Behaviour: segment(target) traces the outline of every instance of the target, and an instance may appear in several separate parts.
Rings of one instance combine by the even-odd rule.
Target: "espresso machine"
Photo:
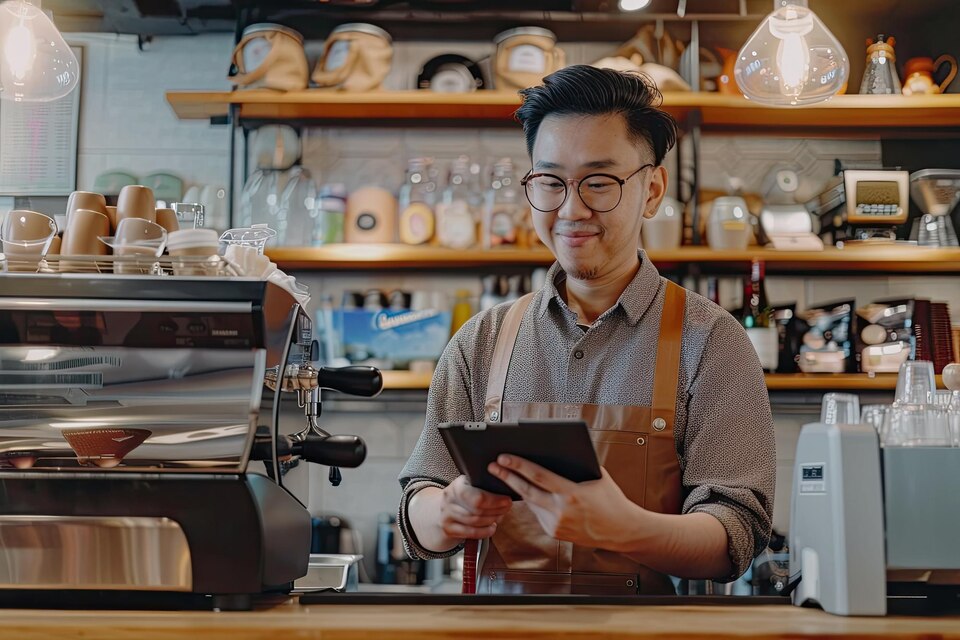
[[[791,506],[790,543],[790,577],[795,586],[792,596],[795,605],[817,604],[829,613],[844,615],[885,615],[889,610],[956,611],[960,608],[960,546],[957,542],[960,525],[960,494],[954,486],[960,474],[960,448],[945,446],[881,446],[876,429],[869,425],[814,424],[804,425],[797,446]]]
[[[371,367],[326,368],[314,366],[315,347],[310,318],[289,290],[272,282],[235,276],[223,260],[221,273],[180,277],[157,264],[153,275],[116,275],[109,273],[0,273],[0,529],[0,603],[84,603],[249,608],[255,595],[286,592],[307,572],[311,543],[311,517],[304,505],[284,487],[284,469],[301,460],[340,468],[358,466],[366,456],[365,444],[355,436],[330,436],[318,426],[322,388],[371,397],[382,389],[381,372]],[[283,394],[293,394],[304,411],[303,421],[280,420]]]

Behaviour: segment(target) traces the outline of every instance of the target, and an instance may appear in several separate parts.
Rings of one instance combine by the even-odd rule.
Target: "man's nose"
[[[574,185],[568,184],[568,190],[567,197],[565,201],[558,211],[558,217],[569,220],[577,220],[586,219],[592,216],[593,212],[586,206],[579,194],[577,189]]]

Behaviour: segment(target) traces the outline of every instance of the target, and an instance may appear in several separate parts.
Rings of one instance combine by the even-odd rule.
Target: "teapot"
[[[944,93],[957,74],[958,66],[957,59],[947,53],[934,60],[928,57],[917,57],[909,59],[905,65],[904,73],[905,77],[902,90],[904,95],[915,95]],[[949,64],[950,69],[943,81],[937,84],[933,77],[935,73],[944,64]]]

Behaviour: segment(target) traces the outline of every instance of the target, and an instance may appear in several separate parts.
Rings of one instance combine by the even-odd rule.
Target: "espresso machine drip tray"
[[[950,169],[927,169],[912,173],[910,177],[911,196],[923,214],[915,220],[910,238],[922,246],[945,247],[956,247],[960,246],[951,215],[960,201],[960,170]]]

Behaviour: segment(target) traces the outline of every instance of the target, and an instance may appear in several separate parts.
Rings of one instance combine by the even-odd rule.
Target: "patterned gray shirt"
[[[706,512],[717,518],[727,530],[733,574],[714,578],[729,581],[741,575],[769,541],[773,508],[776,463],[773,423],[761,366],[745,331],[729,313],[701,296],[687,292],[676,404],[675,440],[682,471],[683,513]],[[576,324],[577,315],[564,303],[555,286],[566,276],[556,262],[549,270],[545,286],[536,293],[522,321],[506,379],[503,401],[588,403],[650,406],[652,399],[653,372],[665,287],[664,280],[641,250],[641,268],[616,303],[585,331]],[[434,558],[453,554],[456,550],[438,554],[423,548],[414,537],[406,512],[410,496],[426,486],[444,487],[460,475],[436,428],[442,422],[483,420],[487,382],[497,336],[510,302],[472,317],[451,340],[440,359],[429,390],[425,428],[399,479],[403,489],[398,522],[408,551],[415,557]]]

